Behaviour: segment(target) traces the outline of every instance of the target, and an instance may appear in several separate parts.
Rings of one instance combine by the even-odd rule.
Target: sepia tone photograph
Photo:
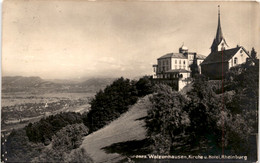
[[[6,163],[32,162],[49,163],[210,163],[254,163],[258,162],[259,142],[258,126],[259,96],[260,4],[255,1],[129,1],[44,0],[5,0],[2,5],[1,119],[1,162]]]

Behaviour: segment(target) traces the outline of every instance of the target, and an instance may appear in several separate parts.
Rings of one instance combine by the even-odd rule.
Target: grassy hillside
[[[124,142],[134,140],[140,140],[144,139],[146,134],[146,130],[144,126],[145,124],[144,120],[138,120],[147,115],[147,111],[150,107],[150,102],[147,96],[138,101],[136,104],[130,107],[129,111],[120,116],[119,118],[103,128],[85,137],[81,147],[84,148],[93,160],[98,163],[101,162],[114,162],[123,159],[124,157],[118,154],[107,154],[102,148],[109,146],[115,143]]]

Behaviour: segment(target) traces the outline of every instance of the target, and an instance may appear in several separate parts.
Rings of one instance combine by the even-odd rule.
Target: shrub
[[[137,100],[137,91],[133,83],[131,83],[129,79],[125,79],[121,77],[110,85],[105,88],[104,91],[99,91],[96,95],[94,99],[90,102],[91,106],[91,109],[86,119],[88,121],[83,123],[90,127],[91,132],[97,130],[101,128],[112,121],[113,120],[117,118],[128,109],[128,106],[134,104]]]
[[[147,134],[148,134],[149,138],[153,141],[151,148],[153,148],[154,153],[161,154],[169,154],[170,150],[175,139],[175,136],[183,133],[185,129],[190,123],[188,115],[186,111],[182,110],[186,103],[186,99],[180,94],[178,92],[172,91],[172,88],[166,85],[160,85],[162,84],[156,86],[156,93],[149,99],[152,103],[152,108],[148,111],[148,115],[146,119],[146,126],[148,130]]]
[[[51,145],[45,148],[41,155],[40,155],[32,161],[35,162],[74,162],[73,158],[77,160],[74,161],[76,162],[80,160],[86,160],[91,163],[92,159],[85,153],[84,149],[79,149],[80,144],[81,146],[83,136],[86,136],[88,133],[88,129],[85,125],[81,123],[82,124],[75,124],[64,127],[60,130],[52,137],[52,141]]]
[[[10,134],[7,139],[7,141],[4,147],[2,145],[2,152],[6,150],[7,154],[6,156],[8,160],[8,162],[30,162],[33,158],[38,156],[43,150],[44,149],[44,145],[41,143],[37,143],[37,144],[30,142],[28,138],[24,129],[21,129],[17,130],[13,130]]]
[[[57,132],[52,138],[52,148],[55,149],[65,151],[70,151],[77,148],[81,145],[82,140],[81,140],[83,136],[86,136],[89,132],[88,128],[83,124],[81,123],[82,124],[78,124],[68,125]]]
[[[138,96],[141,97],[142,97],[149,94],[153,93],[153,88],[154,84],[151,81],[148,76],[143,76],[145,77],[140,78],[136,83],[135,85],[138,92]]]
[[[67,112],[65,113],[59,113],[61,114],[52,115],[46,118],[42,118],[39,122],[34,123],[30,123],[25,127],[26,133],[30,141],[35,142],[41,142],[45,144],[46,145],[48,145],[52,139],[52,136],[63,127],[64,127],[70,124],[81,123],[82,123],[81,115],[79,113],[71,112]]]

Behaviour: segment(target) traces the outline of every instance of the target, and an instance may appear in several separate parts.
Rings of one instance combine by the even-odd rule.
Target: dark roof
[[[165,55],[164,55],[157,59],[170,58],[177,58],[186,59],[187,57],[182,53],[169,53]]]
[[[199,54],[196,55],[197,59],[205,59],[206,57],[206,56]]]
[[[213,52],[209,54],[206,58],[201,64],[205,64],[216,63],[222,62],[222,51],[216,51],[218,52]],[[249,56],[249,55],[246,50],[242,47],[237,47],[235,48],[234,48],[226,50],[223,51],[223,62],[228,62],[241,48],[245,51],[248,56]]]
[[[187,59],[187,55],[186,54],[188,53],[169,53],[165,55],[164,55],[157,59],[171,58],[174,58]],[[205,59],[206,57],[205,56],[200,54],[196,54],[198,60],[199,59]],[[190,52],[189,52],[188,54],[195,54]]]
[[[172,69],[165,72],[166,73],[189,73],[190,71],[183,69]]]

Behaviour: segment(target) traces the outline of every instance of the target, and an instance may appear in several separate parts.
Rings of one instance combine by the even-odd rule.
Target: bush
[[[134,85],[129,79],[119,78],[119,79],[115,81],[110,85],[106,87],[103,92],[102,90],[97,93],[94,99],[90,102],[91,106],[91,109],[86,119],[85,124],[90,127],[91,132],[97,130],[101,128],[112,121],[117,118],[123,113],[127,111],[129,105],[133,105],[137,100],[137,91]]]
[[[46,145],[48,145],[52,139],[52,136],[63,127],[64,127],[70,124],[81,123],[82,123],[81,115],[79,113],[71,112],[67,112],[65,113],[59,113],[61,114],[52,115],[46,118],[42,118],[39,122],[34,123],[30,123],[25,127],[26,133],[30,141],[35,142],[41,142],[45,144]]]
[[[240,88],[236,91],[228,92],[218,95],[216,95],[211,86],[204,76],[197,75],[194,81],[193,87],[187,94],[187,99],[177,92],[172,91],[171,87],[164,85],[157,85],[155,92],[150,99],[152,103],[152,108],[148,111],[148,115],[146,119],[147,134],[152,141],[153,142],[150,147],[155,154],[192,154],[217,155],[221,154],[222,144],[222,129],[223,131],[225,140],[224,145],[225,153],[232,155],[237,154],[244,155],[248,155],[250,150],[249,141],[250,133],[254,132],[253,127],[254,125],[256,112],[252,112],[251,106],[255,104],[253,99],[256,97],[246,97],[238,93],[247,90],[253,89],[249,86],[245,89]],[[235,105],[235,101],[240,103]],[[244,74],[243,70],[240,74]]]
[[[86,160],[89,162],[93,161],[92,160],[86,153],[83,149],[79,149],[79,147],[82,143],[82,138],[88,134],[88,129],[85,125],[81,123],[82,124],[75,124],[64,127],[60,130],[52,137],[52,141],[51,146],[46,147],[42,153],[42,154],[33,160],[33,162],[76,162],[80,160]],[[75,159],[76,157],[75,161],[72,159]]]
[[[145,77],[140,78],[136,83],[135,85],[138,92],[138,96],[141,97],[142,97],[149,94],[153,93],[153,88],[154,84],[152,84],[152,83],[148,76],[143,76]]]
[[[2,145],[2,152],[5,151],[7,152],[7,156],[8,162],[30,162],[33,158],[38,156],[43,151],[44,147],[44,145],[40,143],[35,144],[35,143],[30,142],[28,138],[24,129],[21,129],[17,130],[13,130],[10,134],[7,139],[7,141],[4,147]]]
[[[252,122],[248,121],[256,118],[249,117],[253,115],[249,106],[254,105],[254,102],[251,101],[254,97],[246,97],[242,94],[238,93],[247,89],[251,89],[254,87],[245,87],[247,86],[240,87],[245,82],[237,80],[237,77],[244,74],[244,70],[241,70],[241,72],[233,76],[233,80],[236,80],[236,84],[241,85],[235,88],[238,90],[228,91],[223,93],[217,96],[211,88],[208,81],[201,77],[195,79],[192,90],[188,92],[188,96],[190,100],[186,108],[184,109],[188,111],[191,124],[187,131],[190,133],[189,139],[191,144],[194,148],[198,147],[200,152],[207,152],[207,154],[220,154],[222,146],[222,134],[224,133],[223,137],[225,138],[224,146],[226,153],[231,154],[240,154],[247,155],[249,151],[249,137],[253,127]],[[201,147],[208,150],[201,150],[200,151]],[[244,105],[248,106],[247,108],[242,106]],[[204,142],[202,144],[196,142]],[[250,99],[244,100],[248,98],[252,98]]]
[[[52,138],[52,148],[58,150],[66,151],[70,151],[77,148],[81,145],[83,136],[86,136],[89,132],[88,128],[83,124],[74,124],[72,125],[68,125],[57,132]]]
[[[187,126],[189,126],[190,121],[187,112],[181,109],[186,105],[186,99],[179,93],[171,90],[173,89],[166,85],[157,85],[156,92],[150,99],[152,103],[152,108],[148,111],[148,115],[146,119],[146,126],[148,130],[147,134],[148,134],[149,138],[154,142],[151,147],[156,154],[169,154],[171,148],[176,136],[182,134]]]

